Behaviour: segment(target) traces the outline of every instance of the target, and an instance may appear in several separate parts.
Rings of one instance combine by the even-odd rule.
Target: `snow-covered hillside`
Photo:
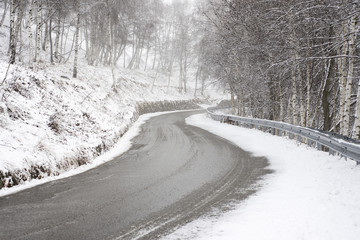
[[[0,29],[0,181],[0,188],[13,186],[29,180],[58,175],[64,172],[90,162],[97,156],[110,149],[128,129],[141,113],[146,112],[175,109],[194,108],[194,89],[189,86],[187,93],[179,93],[176,87],[177,83],[176,75],[172,78],[169,85],[167,76],[153,70],[130,70],[117,66],[114,73],[116,80],[116,89],[112,88],[113,80],[110,67],[98,66],[89,66],[85,59],[85,51],[80,48],[80,55],[77,78],[72,78],[72,62],[51,64],[45,60],[37,64],[37,71],[28,68],[27,63],[19,61],[8,68],[9,17]],[[206,98],[218,96],[216,92],[208,90],[205,94]],[[151,110],[145,110],[145,103],[152,103]],[[21,54],[26,62],[26,48]],[[50,59],[43,52],[42,59]],[[189,85],[194,83],[189,79]]]
[[[139,72],[127,71],[123,69],[116,73],[122,76],[119,80],[120,87],[116,92],[111,89],[111,74],[109,69],[84,66],[77,79],[72,79],[66,65],[60,66],[50,66],[37,73],[16,64],[10,68],[8,77],[1,87],[0,120],[1,127],[0,144],[1,151],[0,168],[1,186],[9,187],[31,178],[39,178],[49,175],[56,175],[63,171],[89,162],[96,156],[109,149],[119,139],[138,116],[137,104],[145,101],[150,102],[169,100],[173,101],[177,100],[192,99],[191,95],[183,95],[178,93],[176,89],[170,88],[156,87],[151,91],[152,76]],[[6,67],[3,60],[0,70],[1,75],[5,75]]]

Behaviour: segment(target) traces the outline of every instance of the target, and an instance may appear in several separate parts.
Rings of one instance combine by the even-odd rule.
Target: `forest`
[[[39,0],[3,0],[4,11],[2,17],[0,26],[4,25],[4,20],[7,12],[10,16],[9,30],[10,34],[8,55],[10,64],[19,63],[26,64],[34,70],[44,67],[42,63],[61,64],[69,61],[73,61],[73,77],[77,78],[79,53],[83,49],[87,64],[94,66],[109,66],[113,69],[118,66],[130,69],[148,68],[163,72],[169,75],[169,81],[175,66],[179,71],[179,92],[187,92],[188,69],[194,59],[193,51],[197,46],[197,40],[192,37],[196,30],[191,27],[193,16],[189,9],[189,4],[185,1],[175,2],[167,5],[160,0],[123,0],[119,1],[113,0]],[[113,75],[113,88],[116,89],[116,77]]]
[[[209,32],[205,35],[203,57],[206,66],[212,66],[208,70],[211,74],[220,80],[227,83],[230,89],[234,107],[233,112],[243,116],[249,116],[287,122],[292,124],[330,131],[349,137],[360,139],[360,114],[359,61],[359,41],[358,37],[360,1],[326,0],[265,0],[261,1],[241,0],[209,0],[203,7],[202,12],[205,19],[212,27],[207,28]]]
[[[0,16],[0,27],[3,28],[5,14],[10,15],[9,37],[9,64],[26,64],[35,71],[41,67],[45,61],[54,64],[73,61],[73,77],[77,78],[79,53],[83,50],[87,64],[98,66],[109,66],[113,69],[119,66],[131,69],[154,69],[170,76],[176,73],[179,77],[178,91],[186,92],[190,77],[203,89],[205,81],[214,81],[231,93],[232,113],[242,116],[275,120],[332,132],[356,139],[360,139],[359,39],[358,41],[360,1],[328,0],[201,0],[192,2],[186,1],[134,0],[2,0],[4,12]],[[113,75],[113,89],[117,88],[119,84],[118,79]]]

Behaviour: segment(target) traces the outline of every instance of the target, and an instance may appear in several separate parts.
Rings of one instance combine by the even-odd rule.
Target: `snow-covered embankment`
[[[10,69],[10,73],[0,89],[0,127],[1,131],[0,140],[0,188],[13,186],[32,179],[38,179],[57,175],[91,162],[96,157],[109,150],[123,135],[140,114],[147,112],[169,110],[195,108],[191,95],[179,94],[176,89],[156,86],[152,89],[151,84],[153,80],[150,74],[123,69],[117,71],[118,81],[116,91],[111,88],[111,77],[109,69],[85,66],[77,79],[69,78],[70,70],[66,69],[68,65],[49,66],[36,73],[29,69],[15,64]],[[6,68],[4,63],[1,69],[3,75]],[[157,81],[161,84],[161,78]]]

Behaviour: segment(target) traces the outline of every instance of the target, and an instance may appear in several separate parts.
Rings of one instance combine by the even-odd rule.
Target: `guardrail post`
[[[275,128],[271,128],[271,134],[274,135],[275,135]]]
[[[312,140],[308,138],[307,137],[307,142],[308,146],[312,147]]]
[[[318,141],[316,144],[317,144],[317,150],[322,151],[322,143],[321,145]]]
[[[293,139],[293,135],[290,131],[288,134],[289,139]]]

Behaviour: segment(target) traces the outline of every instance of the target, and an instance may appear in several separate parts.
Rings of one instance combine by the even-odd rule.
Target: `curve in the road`
[[[186,125],[184,119],[197,112],[182,112],[162,115],[151,119],[143,125],[141,133],[133,141],[133,147],[126,153],[113,160],[87,172],[68,178],[38,186],[0,199],[0,239],[150,239],[157,239],[192,220],[210,212],[215,208],[221,211],[228,206],[231,201],[238,201],[245,198],[255,191],[251,186],[265,174],[269,172],[266,168],[268,162],[263,158],[256,158],[227,141],[199,128]]]

